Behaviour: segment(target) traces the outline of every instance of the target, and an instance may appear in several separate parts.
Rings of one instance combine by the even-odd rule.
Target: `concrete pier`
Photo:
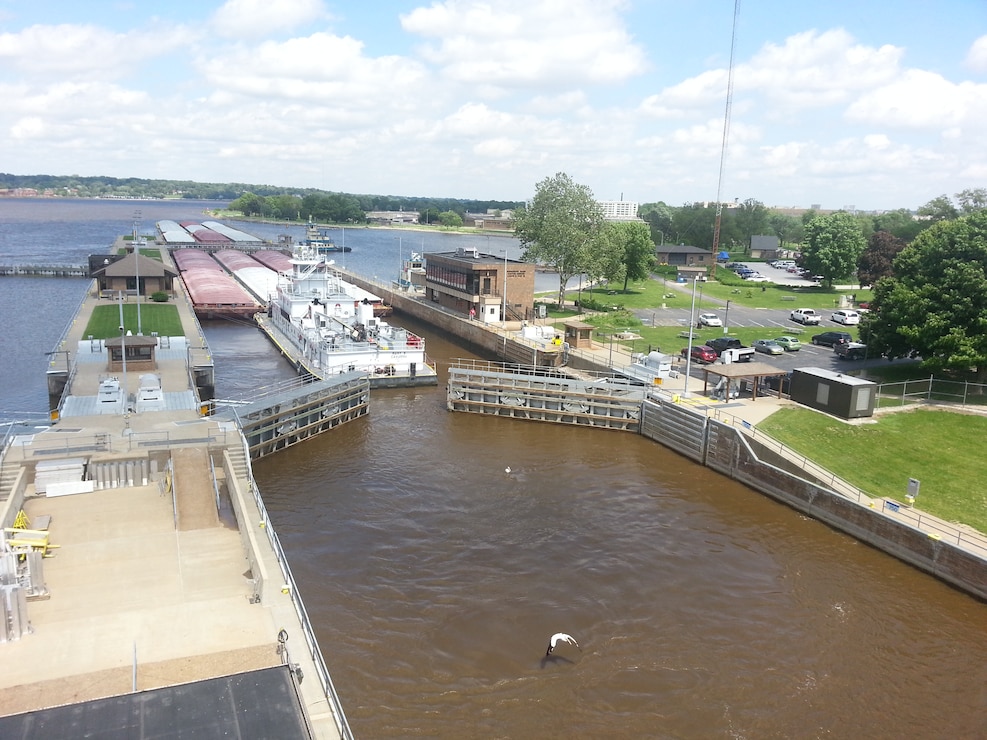
[[[175,692],[163,705],[182,699],[181,685],[233,676],[267,676],[271,669],[280,669],[295,698],[270,697],[278,712],[295,712],[286,737],[350,738],[350,732],[289,569],[252,476],[246,441],[235,423],[201,416],[199,406],[173,402],[211,385],[212,359],[188,300],[181,294],[176,301],[187,341],[183,353],[160,352],[153,372],[160,377],[165,409],[140,412],[131,401],[127,413],[65,414],[52,428],[23,429],[7,442],[0,464],[0,517],[3,527],[13,527],[21,511],[31,523],[44,522],[45,555],[33,577],[44,582],[46,599],[27,599],[27,628],[15,639],[0,643],[0,734],[20,729],[27,715],[61,705]],[[86,360],[88,340],[82,335],[94,307],[103,302],[93,285],[52,357],[51,373],[62,374],[67,396],[79,398],[96,392],[107,365]],[[77,460],[93,474],[84,479],[46,483],[37,473],[59,460]],[[129,398],[139,397],[141,371],[116,375]]]

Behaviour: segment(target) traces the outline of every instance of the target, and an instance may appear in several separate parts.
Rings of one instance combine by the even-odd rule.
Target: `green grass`
[[[874,424],[850,425],[806,409],[781,409],[758,425],[758,429],[816,462],[874,497],[889,497],[904,502],[909,477],[921,481],[921,492],[914,506],[947,521],[963,523],[987,533],[987,494],[982,484],[987,472],[987,461],[975,440],[987,434],[987,418],[935,410],[919,409],[881,415]]]
[[[169,304],[147,303],[140,303],[141,330],[145,336],[155,332],[160,336],[183,336],[184,332],[176,306]],[[98,339],[105,339],[120,336],[120,304],[106,304],[95,307],[89,322],[83,333],[84,338],[92,337]],[[125,329],[137,335],[137,304],[129,303],[123,305],[124,323]]]

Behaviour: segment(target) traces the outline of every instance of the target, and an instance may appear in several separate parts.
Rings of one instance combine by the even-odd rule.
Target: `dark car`
[[[714,363],[718,358],[717,354],[712,348],[705,345],[693,345],[691,349],[691,359],[696,362],[703,363]],[[689,348],[682,348],[681,353],[682,357],[687,357],[690,353]]]
[[[867,344],[851,342],[845,342],[834,345],[834,350],[836,354],[840,359],[853,360],[862,360],[867,358]]]
[[[763,379],[761,384],[762,392],[767,393],[780,390],[782,394],[790,394],[792,372],[788,371],[785,375],[776,375],[768,376]]]
[[[811,339],[812,344],[833,347],[839,344],[852,342],[852,338],[850,334],[846,332],[834,331],[828,331],[817,335],[813,335]]]
[[[744,347],[739,339],[731,337],[717,337],[706,341],[706,346],[711,347],[716,353],[718,356],[725,349],[739,348]]]

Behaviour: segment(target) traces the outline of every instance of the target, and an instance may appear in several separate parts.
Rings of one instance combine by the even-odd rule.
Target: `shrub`
[[[161,303],[169,301],[169,296],[167,292],[163,291],[157,291],[151,294],[150,299],[155,302],[159,302]]]

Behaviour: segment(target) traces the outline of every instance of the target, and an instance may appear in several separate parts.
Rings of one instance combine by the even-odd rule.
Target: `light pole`
[[[138,336],[142,336],[141,311],[141,293],[139,273],[139,262],[140,256],[139,245],[135,253],[135,270],[136,290],[137,312],[137,332]]]
[[[691,370],[691,351],[693,343],[693,335],[695,322],[694,318],[696,294],[696,284],[699,278],[694,278],[692,301],[692,305],[690,313],[690,324],[688,344],[687,357],[686,374],[683,392],[683,398],[689,398],[689,393],[688,389]]]
[[[119,309],[121,341],[122,374],[123,382],[123,406],[125,415],[128,411],[128,396],[127,375],[126,352],[126,336],[124,320],[123,301],[123,291],[119,291]]]
[[[505,343],[506,341],[506,325],[507,317],[506,313],[507,297],[507,280],[508,258],[507,250],[505,247],[504,256],[504,276],[502,290],[503,295],[502,316],[505,332]]]
[[[660,230],[656,230],[661,236],[661,241],[659,247],[663,246],[665,237],[664,232]]]

